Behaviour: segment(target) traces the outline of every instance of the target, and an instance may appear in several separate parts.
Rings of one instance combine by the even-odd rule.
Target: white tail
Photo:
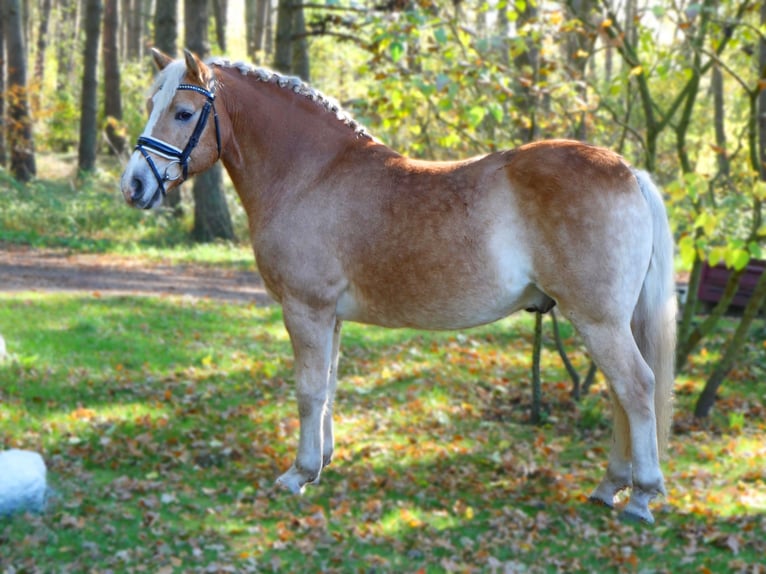
[[[661,195],[647,173],[636,169],[635,174],[642,192],[651,209],[653,225],[653,250],[649,268],[646,275],[638,303],[634,311],[631,325],[635,339],[643,357],[654,373],[655,379],[655,412],[657,424],[657,438],[660,455],[664,454],[667,448],[672,419],[672,396],[674,377],[676,331],[676,300],[673,261],[673,240]]]

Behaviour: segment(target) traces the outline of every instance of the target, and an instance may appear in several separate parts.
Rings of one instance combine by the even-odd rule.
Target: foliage
[[[372,77],[361,114],[382,133],[389,144],[416,156],[445,159],[523,144],[531,132],[537,137],[562,137],[574,135],[574,124],[586,104],[579,100],[569,68],[558,63],[556,45],[563,42],[573,27],[563,19],[561,8],[522,23],[518,13],[525,10],[526,3],[491,5],[485,2],[454,3],[422,1],[408,4],[407,9],[394,13],[374,12],[354,25],[363,30],[367,39],[363,47],[369,54],[368,59],[358,70],[359,78]],[[534,67],[517,65],[533,44],[540,53],[540,63]],[[519,105],[519,92],[523,89],[534,103],[532,107]],[[509,22],[514,22],[514,35],[508,36]]]
[[[385,330],[349,324],[345,332],[336,417],[338,449],[320,484],[295,497],[274,489],[272,480],[289,465],[297,444],[297,415],[292,384],[290,346],[277,309],[186,299],[27,294],[0,297],[0,327],[12,357],[0,364],[0,446],[41,450],[49,464],[55,494],[49,510],[41,516],[19,517],[0,523],[0,562],[15,571],[226,572],[270,571],[391,572],[751,571],[766,552],[762,532],[766,529],[764,407],[757,381],[766,375],[758,362],[743,362],[737,375],[740,383],[723,394],[728,411],[739,416],[716,417],[703,428],[679,413],[666,469],[670,497],[659,508],[657,526],[621,524],[613,511],[585,504],[585,496],[601,477],[609,441],[603,381],[582,406],[571,403],[566,375],[550,344],[543,350],[544,392],[550,414],[544,427],[530,427],[528,376],[533,323],[529,315],[459,334]],[[690,375],[681,379],[678,390],[679,412],[684,413],[718,350],[713,347],[693,357]],[[580,348],[572,358],[580,367],[587,362]]]

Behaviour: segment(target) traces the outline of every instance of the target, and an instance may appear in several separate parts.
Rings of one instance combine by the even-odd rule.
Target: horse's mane
[[[338,102],[332,98],[326,96],[297,77],[284,75],[269,69],[242,62],[233,62],[227,59],[215,58],[207,61],[206,64],[225,68],[233,68],[237,70],[243,75],[253,77],[258,81],[271,83],[305,97],[315,103],[324,110],[335,114],[336,118],[354,130],[358,137],[373,139],[365,128],[344,111]]]

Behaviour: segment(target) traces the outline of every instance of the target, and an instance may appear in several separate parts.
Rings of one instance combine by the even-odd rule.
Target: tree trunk
[[[194,223],[192,234],[193,239],[198,242],[209,242],[217,239],[234,240],[233,228],[223,188],[223,175],[220,162],[216,162],[208,171],[195,176],[192,191],[195,203],[194,214]],[[207,41],[207,27],[208,23],[207,0],[185,0],[185,11],[186,43],[189,49],[204,58],[209,52],[209,45]]]
[[[719,66],[715,65],[712,70],[711,88],[713,93],[714,111],[714,121],[716,149],[716,154],[719,174],[725,177],[729,177],[729,161],[727,153],[727,141],[725,129],[724,81],[722,72]]]
[[[766,89],[761,89],[758,95],[758,119],[759,149],[760,169],[761,179],[766,181]],[[766,39],[761,35],[759,51],[759,68],[761,71],[761,82],[766,81]],[[760,18],[761,20],[761,27],[766,26],[766,2],[761,4]]]
[[[217,43],[220,49],[225,53],[227,44],[226,40],[227,20],[227,10],[228,0],[212,0]]]
[[[97,113],[97,101],[98,81],[97,76],[99,40],[102,9],[101,0],[86,0],[85,29],[86,35],[83,68],[80,131],[80,139],[78,153],[78,166],[81,171],[92,171],[95,167],[98,138]]]
[[[177,53],[178,8],[178,4],[177,0],[161,0],[157,2],[154,18],[154,46],[171,57],[175,58]]]
[[[59,0],[58,17],[56,21],[57,30],[54,34],[56,49],[56,84],[58,93],[63,94],[74,81],[74,55],[77,51],[76,46],[79,33],[79,0]]]
[[[596,35],[589,35],[581,26],[576,26],[566,35],[566,61],[570,71],[570,77],[574,82],[574,89],[584,104],[588,100],[587,84],[585,80],[586,70],[589,60],[585,54],[591,52]],[[572,0],[570,9],[577,18],[584,19],[590,19],[593,9],[592,0]],[[580,118],[574,130],[573,137],[578,140],[583,141],[587,140],[587,111],[580,112]]]
[[[18,180],[24,182],[31,180],[36,173],[35,159],[32,132],[32,121],[28,104],[27,73],[26,59],[27,53],[24,42],[20,4],[19,0],[5,0],[3,15],[4,34],[6,43],[7,67],[8,128],[7,132],[11,174]]]
[[[724,379],[732,369],[735,360],[739,354],[746,340],[750,326],[766,303],[766,273],[763,273],[760,277],[749,301],[744,309],[742,318],[738,324],[734,334],[727,344],[722,357],[717,363],[713,372],[706,382],[705,386],[695,405],[694,417],[699,418],[707,417],[714,405],[718,390]]]
[[[306,82],[310,82],[310,63],[308,49],[308,41],[306,33],[306,28],[304,12],[302,5],[296,5],[293,11],[293,23],[292,28],[293,32],[292,51],[292,60],[291,73],[298,76]]]
[[[51,0],[42,0],[40,8],[37,44],[37,50],[35,68],[35,78],[39,86],[43,86],[44,74],[45,54],[47,46],[51,7]],[[36,102],[35,109],[39,109],[39,89],[36,95]]]
[[[106,136],[112,151],[118,155],[123,152],[125,145],[125,139],[121,132],[122,110],[120,76],[118,53],[117,36],[119,28],[118,15],[118,0],[105,0],[104,9],[103,61],[104,71],[104,113],[106,120]]]
[[[246,52],[249,59],[254,62],[256,58],[255,26],[257,6],[256,0],[245,0],[244,12],[246,41]]]
[[[516,127],[516,138],[523,143],[535,140],[539,134],[539,130],[536,119],[536,113],[537,99],[535,95],[535,87],[538,82],[539,68],[539,50],[538,43],[528,36],[525,40],[526,50],[514,58],[514,66],[519,73],[514,82],[514,89],[515,95],[514,102],[520,113],[520,117],[524,119]],[[518,13],[517,26],[519,30],[537,18],[538,11],[537,4],[528,1]]]
[[[136,60],[140,59],[142,51],[142,33],[143,29],[142,16],[142,0],[129,0],[123,5],[127,4],[127,10],[123,12],[126,26],[126,33],[127,59]]]
[[[254,42],[253,57],[256,61],[259,57],[264,59],[269,50],[265,40],[268,33],[268,26],[270,11],[270,0],[252,0],[255,4],[254,37]]]
[[[0,24],[0,169],[5,168],[7,161],[6,141],[5,118],[5,96],[6,92],[5,87],[6,61],[5,63],[5,43],[4,24]],[[5,22],[5,16],[4,7],[1,0],[0,1],[0,14]]]
[[[175,58],[177,54],[178,28],[178,4],[177,0],[162,0],[157,2],[154,18],[154,46],[171,57]],[[176,186],[168,192],[164,203],[170,208],[176,217],[180,217],[184,214],[181,205],[181,186]]]
[[[265,13],[264,40],[264,50],[263,61],[266,62],[270,61],[271,57],[274,52],[274,36],[273,32],[274,26],[273,21],[274,11],[271,6],[271,0],[260,0],[264,4],[263,9]]]
[[[292,6],[293,0],[278,0],[277,20],[276,43],[274,57],[274,68],[278,71],[284,73],[290,73],[292,66],[292,46],[293,26],[294,20],[292,16]]]

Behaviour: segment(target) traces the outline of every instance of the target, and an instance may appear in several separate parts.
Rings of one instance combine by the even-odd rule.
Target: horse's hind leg
[[[340,339],[342,323],[340,320],[336,320],[333,335],[331,362],[327,394],[327,401],[323,419],[322,467],[324,468],[331,463],[334,450],[333,412],[334,402],[334,398],[337,385],[337,374],[339,354]]]
[[[318,481],[324,460],[323,447],[329,387],[333,358],[333,341],[336,330],[336,319],[333,310],[318,310],[302,304],[293,303],[283,305],[285,325],[290,336],[294,354],[294,363],[300,424],[298,453],[295,461],[288,471],[278,478],[277,482],[295,493],[301,492],[306,484]]]
[[[607,378],[617,406],[615,410],[615,438],[609,458],[609,464],[606,476],[594,493],[594,498],[608,504],[618,490],[629,484],[628,471],[632,476],[632,490],[630,500],[623,511],[626,515],[650,522],[654,521],[648,506],[649,501],[657,495],[665,493],[663,478],[659,465],[656,422],[654,407],[654,375],[644,360],[636,344],[628,321],[611,323],[605,322],[586,324],[574,321],[595,360]],[[630,455],[630,465],[626,460]]]
[[[606,505],[611,508],[614,504],[614,499],[617,493],[632,486],[632,475],[631,452],[629,429],[629,422],[625,411],[610,385],[609,390],[613,414],[612,446],[610,450],[606,475],[589,497],[591,501]]]

